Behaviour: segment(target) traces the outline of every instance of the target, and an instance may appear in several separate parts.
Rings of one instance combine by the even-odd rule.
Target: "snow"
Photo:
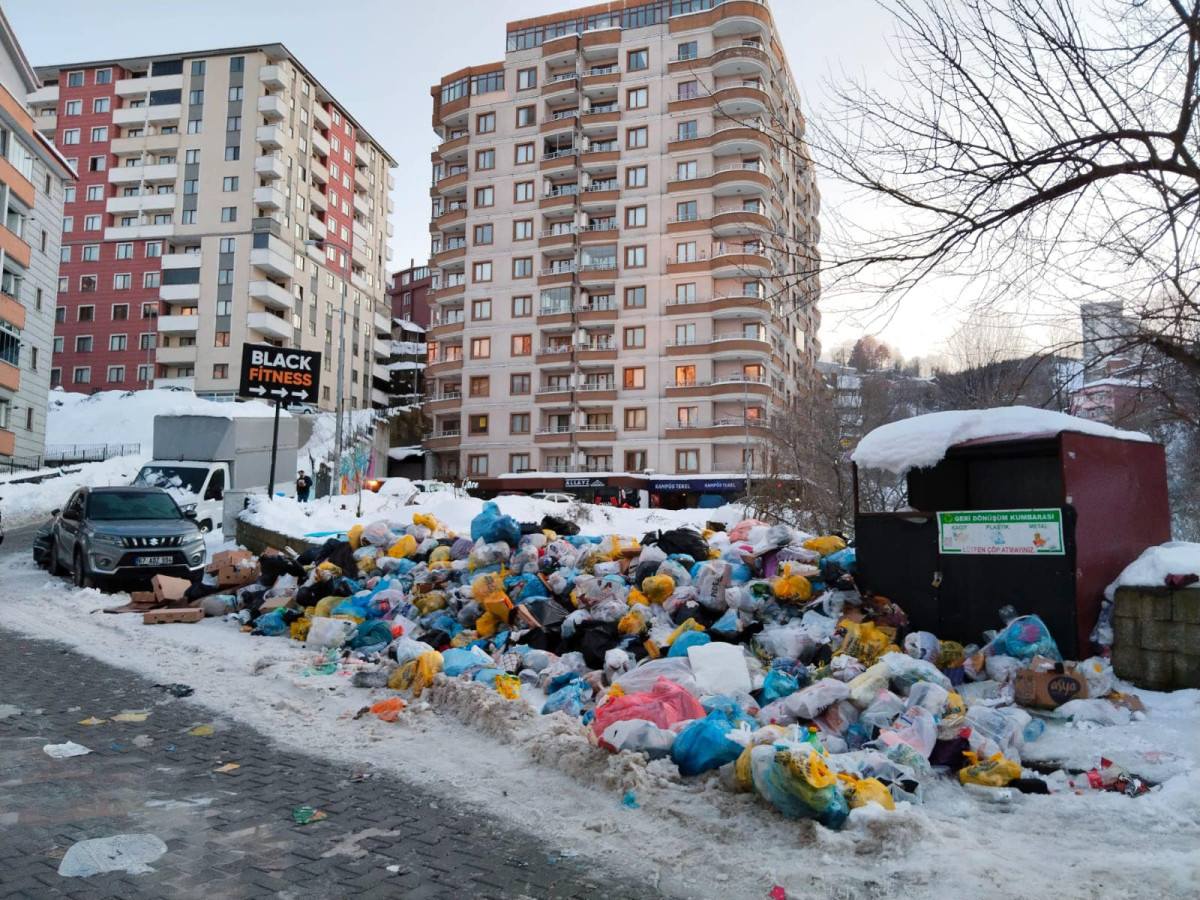
[[[73,491],[80,487],[131,484],[141,468],[150,458],[148,453],[116,457],[100,462],[86,464],[61,470],[65,473],[59,477],[49,478],[40,483],[11,483],[0,485],[0,507],[3,511],[5,527],[11,527],[47,518],[54,509],[62,507]]]
[[[313,417],[313,430],[308,442],[298,451],[298,464],[303,465],[310,473],[315,471],[322,461],[332,460],[335,454],[337,413],[328,412],[319,414]],[[343,415],[343,448],[349,447],[352,435],[357,431],[365,431],[374,427],[376,412],[370,409],[350,411]]]
[[[423,448],[419,445],[411,445],[413,446],[394,447],[388,450],[388,457],[393,460],[400,461],[422,456],[424,452]]]
[[[423,369],[426,367],[424,362],[400,361],[387,365],[385,368],[390,371],[407,371],[419,369]]]
[[[1119,430],[1108,425],[1053,411],[1020,406],[979,410],[961,410],[930,413],[890,423],[875,429],[862,438],[852,457],[859,467],[885,470],[900,475],[913,468],[933,466],[942,460],[950,446],[976,439],[1004,436],[1016,437],[1068,431],[1134,441],[1152,441],[1146,434]]]
[[[420,334],[424,334],[427,330],[424,326],[410,320],[394,318],[392,323],[403,330],[410,331]]]
[[[607,754],[589,745],[584,727],[560,715],[542,716],[481,686],[442,678],[392,724],[352,714],[392,692],[352,688],[346,675],[302,677],[317,655],[287,638],[256,638],[219,619],[146,628],[138,616],[98,614],[99,608],[125,602],[125,596],[75,590],[12,554],[3,559],[8,601],[0,605],[0,628],[62,642],[73,650],[162,682],[190,684],[194,701],[217,713],[216,728],[229,719],[252,726],[284,746],[294,745],[301,722],[305,750],[354,767],[391,774],[439,795],[439,805],[496,814],[544,839],[547,853],[574,865],[594,865],[690,898],[765,897],[777,883],[793,897],[943,898],[949,885],[964,896],[1081,900],[1098,894],[1129,899],[1193,895],[1200,876],[1200,773],[1197,769],[1200,691],[1138,692],[1149,714],[1122,727],[1080,727],[1051,720],[1043,737],[1026,746],[1025,759],[1072,760],[1080,767],[1095,765],[1102,755],[1163,785],[1138,800],[1101,792],[1021,796],[1005,806],[987,803],[945,778],[932,784],[921,807],[901,803],[895,812],[855,810],[842,833],[783,818],[754,797],[721,789],[716,776],[680,780],[670,762],[647,763],[639,754]],[[639,809],[621,806],[625,791],[634,790]]]
[[[1169,542],[1146,550],[1122,571],[1115,581],[1106,588],[1105,595],[1108,600],[1113,600],[1117,588],[1125,586],[1162,587],[1168,574],[1200,574],[1200,543],[1184,542]],[[1200,589],[1200,581],[1191,587]]]
[[[422,355],[426,353],[426,344],[422,342],[406,341],[391,341],[391,353],[394,355]]]

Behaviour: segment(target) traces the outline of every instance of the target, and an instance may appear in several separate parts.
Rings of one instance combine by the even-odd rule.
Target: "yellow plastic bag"
[[[950,691],[943,713],[938,722],[938,738],[942,740],[952,739],[965,724],[966,705],[961,695],[956,692]]]
[[[514,607],[510,599],[504,594],[487,596],[482,603],[484,609],[502,623],[508,623],[510,614]]]
[[[814,789],[819,790],[835,784],[837,779],[824,761],[823,757],[813,749],[806,757],[797,752],[785,753],[788,769],[795,775],[802,778]]]
[[[894,799],[886,786],[876,778],[870,778],[860,779],[848,774],[843,774],[838,776],[844,785],[844,794],[848,805],[851,809],[862,807],[874,801],[887,810],[895,810]]]
[[[329,617],[332,610],[347,599],[345,597],[337,596],[330,596],[322,599],[316,604],[313,614],[314,617]]]
[[[476,601],[481,603],[490,597],[497,595],[506,596],[503,580],[499,573],[492,572],[483,574],[477,577],[472,581],[471,588],[472,596]]]
[[[651,603],[661,604],[675,591],[675,581],[668,575],[654,575],[643,580],[641,590]]]
[[[788,574],[776,580],[774,587],[774,592],[777,598],[786,602],[805,602],[812,598],[813,591],[811,583],[805,576]]]
[[[975,753],[963,751],[970,764],[959,771],[960,783],[965,784],[969,783],[995,787],[1003,787],[1021,775],[1021,768],[1019,764],[1006,758],[1000,753],[995,754],[987,760],[981,762]]]
[[[442,529],[442,525],[432,514],[426,513],[414,513],[413,518],[413,524],[427,528],[432,532],[436,532]]]
[[[451,638],[450,646],[456,648],[467,646],[477,639],[477,635],[465,630]]]
[[[410,535],[404,535],[391,546],[387,552],[388,556],[394,558],[410,558],[415,554],[417,547],[416,539]]]
[[[689,631],[705,631],[704,627],[699,624],[692,618],[688,618],[673,631],[668,638],[667,643],[672,645],[676,639],[683,634]]]
[[[630,612],[623,616],[618,623],[618,632],[622,635],[644,634],[648,629],[645,614],[640,608],[634,607]]]
[[[388,687],[395,690],[407,690],[412,689],[414,698],[418,698],[426,687],[432,683],[434,677],[442,671],[442,655],[436,651],[428,651],[421,654],[418,658],[407,663],[393,674],[389,680]]]
[[[517,700],[520,696],[520,679],[515,675],[504,674],[496,676],[495,685],[498,693],[507,700]]]
[[[300,641],[306,640],[307,635],[311,627],[311,620],[306,616],[293,621],[290,627],[290,636],[294,639]]]
[[[845,540],[835,535],[828,535],[811,539],[802,544],[805,548],[819,553],[823,557],[828,556],[841,550],[846,549],[847,545]]]
[[[347,534],[347,539],[353,551],[360,548],[361,544],[361,537],[364,527],[360,524],[356,524],[350,528]]]
[[[340,567],[328,561],[320,563],[317,567],[318,573],[322,573],[327,576],[334,576],[339,575],[343,572]]]
[[[485,612],[476,620],[475,629],[478,634],[483,637],[490,637],[496,634],[507,621],[500,619],[490,612]]]
[[[446,608],[447,602],[445,595],[440,592],[435,591],[421,595],[417,595],[412,598],[412,603],[419,609],[422,616],[428,615],[431,612]]]
[[[636,588],[631,588],[627,601],[628,605],[632,607],[639,605],[650,606],[650,601],[643,592]]]
[[[450,548],[445,546],[438,546],[430,553],[429,560],[430,563],[450,563],[452,559]]]
[[[751,767],[751,754],[752,746],[747,746],[735,761],[734,776],[735,783],[742,792],[750,792],[754,790]]]
[[[835,651],[834,655],[849,655],[855,657],[868,667],[874,665],[883,654],[896,650],[888,634],[870,622],[857,623],[843,618],[838,627],[845,630],[845,635],[841,646]]]
[[[944,670],[963,665],[965,661],[965,650],[962,644],[954,641],[938,641],[937,668]]]

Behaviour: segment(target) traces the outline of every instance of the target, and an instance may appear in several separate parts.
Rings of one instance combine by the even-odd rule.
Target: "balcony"
[[[259,97],[257,103],[257,110],[263,117],[269,121],[276,121],[283,120],[287,115],[287,106],[281,96],[268,94]]]
[[[117,156],[136,154],[140,156],[144,152],[150,152],[154,153],[167,150],[175,150],[179,147],[180,136],[176,134],[158,134],[131,137],[115,138],[110,142],[110,151]]]
[[[252,196],[253,202],[261,208],[270,210],[279,209],[284,206],[284,197],[281,191],[269,186],[260,186],[254,188]]]
[[[19,368],[7,362],[0,362],[0,387],[15,391],[20,390],[21,373]]]
[[[153,213],[160,212],[172,212],[175,207],[176,195],[172,193],[161,194],[153,193],[127,197],[109,197],[106,202],[106,213],[117,215],[125,215],[143,212]]]
[[[765,248],[759,245],[749,244],[743,246],[721,244],[713,255],[709,265],[714,278],[734,278],[739,277],[762,278],[771,274],[771,264]]]
[[[364,169],[356,165],[354,170],[352,182],[357,192],[368,192],[370,189],[370,185]]]
[[[436,362],[427,362],[425,372],[426,376],[430,378],[440,375],[458,371],[462,369],[463,361],[461,356],[440,359]]]
[[[711,231],[719,236],[747,235],[770,230],[772,224],[765,211],[765,204],[760,204],[756,207],[734,206],[717,207],[713,213],[710,222]]]
[[[455,449],[459,447],[461,442],[461,432],[457,430],[451,431],[447,430],[426,436],[422,443],[425,449],[430,450],[440,450]]]
[[[286,74],[280,65],[265,65],[260,67],[259,72],[259,81],[268,87],[277,90],[281,90],[287,86]]]
[[[149,239],[170,238],[174,233],[174,224],[140,224],[129,226],[117,226],[105,228],[105,241],[124,241],[142,239]]]
[[[294,271],[294,265],[290,256],[285,256],[270,247],[252,248],[250,255],[250,261],[251,265],[279,278],[284,279],[292,278]]]
[[[270,308],[286,311],[291,311],[294,306],[293,297],[287,288],[267,280],[252,280],[248,286],[248,293],[251,298],[258,300]]]
[[[320,103],[314,102],[311,107],[311,115],[313,123],[316,127],[322,130],[328,130],[331,126],[331,117],[329,111]]]
[[[391,356],[391,342],[382,340],[375,338],[372,343],[372,351],[376,359],[385,360]]]
[[[52,112],[42,112],[34,116],[34,125],[37,130],[53,140],[57,128],[58,120],[57,115]]]
[[[159,289],[159,298],[168,303],[180,303],[200,300],[200,286],[198,282],[189,284],[161,285]]]
[[[310,234],[319,240],[324,240],[327,235],[327,229],[325,223],[318,219],[315,215],[309,214],[307,218],[307,226]]]
[[[365,217],[369,218],[371,214],[371,209],[368,201],[362,194],[354,193],[352,207],[356,212]]]
[[[447,391],[442,394],[437,396],[432,395],[426,399],[424,406],[424,412],[427,414],[434,414],[458,409],[461,405],[461,391]]]
[[[771,178],[766,166],[760,163],[736,163],[715,168],[711,176],[711,183],[714,196],[746,195],[765,196],[772,188]]]
[[[176,181],[178,174],[178,164],[171,163],[139,166],[124,166],[109,169],[107,181],[111,184],[131,185],[144,181]]]
[[[115,92],[119,97],[135,98],[142,97],[152,91],[175,90],[183,90],[183,74],[175,74],[135,78],[118,79],[115,84]]]
[[[190,390],[194,391],[195,387],[195,376],[187,376],[185,377],[159,377],[154,379],[153,383],[153,387],[157,389],[167,389]]]
[[[196,269],[202,267],[203,254],[199,253],[167,253],[160,258],[160,268],[164,270],[187,269]]]
[[[59,97],[59,88],[57,84],[55,85],[43,86],[25,96],[27,103],[33,106],[37,106],[49,104],[56,104]]]
[[[391,332],[391,317],[376,311],[373,315],[373,322],[376,335],[378,335],[390,338]]]
[[[715,86],[712,97],[712,102],[719,107],[723,114],[732,117],[751,115],[765,115],[770,110],[770,97],[762,83],[750,80],[738,83]]]
[[[286,136],[284,131],[279,127],[272,125],[264,125],[256,127],[256,141],[261,145],[272,150],[277,150],[283,148],[286,143]]]
[[[315,155],[324,158],[328,158],[330,153],[330,148],[328,140],[318,131],[314,130],[311,134],[310,142]]]
[[[546,428],[539,429],[534,438],[535,444],[569,444],[572,440],[572,428],[569,426],[554,426]]]
[[[739,416],[720,418],[705,422],[682,422],[668,423],[665,427],[666,439],[709,440],[718,440],[722,438],[732,438],[738,440],[744,440],[747,429],[756,436],[762,436],[769,433],[768,423],[763,419],[748,419]]]
[[[246,325],[250,330],[277,340],[291,340],[294,335],[294,331],[289,321],[285,319],[266,312],[252,312],[246,316]]]
[[[197,360],[197,346],[170,347],[160,346],[154,351],[154,361],[159,364],[170,365],[185,365],[194,364]]]
[[[159,315],[156,320],[158,333],[173,334],[193,335],[198,331],[199,315]]]
[[[0,319],[20,329],[25,329],[27,315],[25,307],[17,300],[0,292]]]
[[[254,169],[255,173],[266,180],[276,180],[285,178],[287,174],[287,169],[281,157],[271,155],[262,155],[255,158]]]

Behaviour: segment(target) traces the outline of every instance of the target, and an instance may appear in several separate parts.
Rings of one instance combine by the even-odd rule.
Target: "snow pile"
[[[313,430],[308,440],[298,453],[298,460],[311,472],[315,472],[321,461],[332,460],[335,454],[337,414],[332,412],[327,412],[312,416]],[[343,444],[344,450],[350,446],[352,435],[356,432],[362,432],[372,428],[376,417],[375,411],[367,409],[346,412],[343,416]]]
[[[156,389],[129,392],[107,391],[87,395],[56,390],[50,394],[46,439],[48,445],[95,444],[126,444],[139,443],[143,452],[149,454],[153,448],[154,418],[159,415],[200,415],[224,418],[274,416],[274,407],[259,401],[241,403],[217,402],[199,398],[190,392]]]
[[[1146,550],[1122,571],[1115,581],[1106,588],[1105,596],[1109,601],[1113,600],[1116,590],[1122,586],[1160,587],[1164,585],[1166,577],[1170,575],[1200,574],[1200,543],[1184,542],[1169,542]],[[1200,587],[1199,581],[1194,587]]]
[[[1153,440],[1144,434],[1119,430],[1108,425],[1053,411],[1020,406],[979,410],[962,410],[938,412],[914,417],[883,425],[869,433],[861,440],[852,457],[859,467],[885,470],[900,475],[913,468],[933,466],[942,460],[950,447],[971,440],[1003,436],[1018,437],[1068,431],[1126,440],[1147,442]]]
[[[62,470],[65,474],[47,479],[40,483],[0,483],[0,508],[3,512],[5,526],[9,527],[49,516],[51,511],[64,505],[73,491],[80,487],[119,485],[131,484],[141,468],[150,458],[147,453],[112,458],[101,462],[84,464]]]

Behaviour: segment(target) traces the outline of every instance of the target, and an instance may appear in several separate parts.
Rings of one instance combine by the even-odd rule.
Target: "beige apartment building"
[[[53,382],[70,391],[180,386],[219,400],[236,394],[242,344],[252,342],[323,351],[320,405],[334,405],[342,278],[348,272],[344,380],[346,404],[357,408],[386,405],[390,325],[386,267],[392,159],[361,125],[282,44],[270,44],[39,67],[44,86],[27,96],[38,127],[80,171],[79,183],[68,192],[63,215]]]
[[[519,473],[649,473],[678,476],[741,472],[759,462],[768,421],[807,396],[819,357],[816,260],[818,197],[796,90],[767,5],[756,0],[661,0],[650,3],[612,3],[510,24],[504,61],[458,70],[432,89],[437,150],[432,154],[432,308],[427,381],[432,432],[427,441],[437,475],[475,480],[485,489],[517,485]],[[558,481],[576,487],[584,479],[564,477]]]

